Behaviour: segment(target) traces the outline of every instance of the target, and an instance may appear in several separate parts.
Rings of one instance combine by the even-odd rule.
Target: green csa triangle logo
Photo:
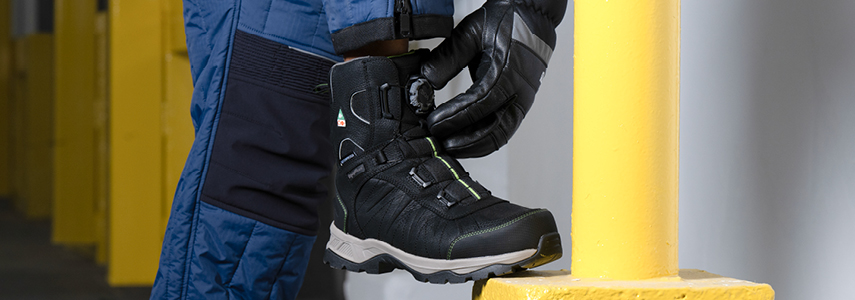
[[[337,122],[337,126],[340,127],[346,127],[346,122],[342,112],[341,109],[340,109],[338,113]]]

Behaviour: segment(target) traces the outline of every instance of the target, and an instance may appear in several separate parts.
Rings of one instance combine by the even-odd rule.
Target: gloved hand
[[[435,89],[440,89],[467,65],[474,83],[467,91],[440,105],[428,116],[427,120],[431,133],[442,140],[447,152],[459,158],[484,156],[497,150],[508,142],[530,108],[556,42],[555,27],[562,21],[567,5],[567,0],[488,0],[483,6],[463,19],[448,38],[432,51],[431,56],[422,66],[422,73]]]

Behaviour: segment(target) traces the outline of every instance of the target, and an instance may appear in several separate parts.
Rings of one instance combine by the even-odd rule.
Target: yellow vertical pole
[[[152,283],[157,268],[162,236],[160,217],[162,190],[161,106],[162,88],[162,32],[160,0],[114,0],[109,3],[109,89],[110,93],[109,118],[109,221],[108,282],[112,285],[147,285]]]
[[[25,140],[26,135],[25,130],[25,121],[26,109],[25,111],[26,95],[25,81],[26,75],[26,61],[25,57],[26,49],[26,41],[22,38],[17,38],[12,40],[12,65],[10,87],[10,96],[11,116],[10,120],[11,150],[10,172],[11,176],[11,191],[14,201],[15,208],[19,211],[24,211],[27,203],[23,200],[27,198],[25,155],[27,151]]]
[[[89,244],[95,242],[95,196],[94,192],[95,138],[95,111],[94,107],[95,95],[95,26],[96,0],[55,0],[55,53],[55,116],[54,133],[55,139],[54,160],[55,164],[54,177],[54,200],[52,229],[52,240],[59,243],[74,244]]]
[[[473,288],[473,299],[484,300],[527,299],[741,299],[774,300],[774,290],[768,285],[724,277],[699,270],[677,268],[677,230],[680,0],[625,1],[621,0],[575,0],[573,209],[571,223],[572,249],[571,273],[563,271],[530,272],[507,278],[496,278],[476,283]]]
[[[107,264],[108,234],[108,185],[109,181],[108,174],[108,132],[107,128],[108,104],[108,45],[107,41],[108,33],[107,11],[99,11],[95,17],[95,75],[94,126],[95,149],[93,163],[94,175],[95,231],[96,247],[95,260],[100,264]]]
[[[12,103],[10,87],[11,73],[11,31],[10,20],[11,16],[10,9],[10,1],[0,1],[0,34],[0,198],[12,196],[11,181],[12,137],[11,132],[12,108]]]
[[[23,87],[25,96],[23,105],[24,109],[24,154],[23,166],[25,197],[21,202],[24,214],[28,217],[42,219],[50,216],[53,193],[52,194],[53,130],[53,35],[44,33],[36,33],[24,37],[25,48],[24,52],[25,72],[23,82]]]
[[[636,280],[674,275],[678,272],[677,253],[679,70],[680,0],[631,1],[601,0],[575,0],[574,130],[572,244],[571,272],[575,277]]]

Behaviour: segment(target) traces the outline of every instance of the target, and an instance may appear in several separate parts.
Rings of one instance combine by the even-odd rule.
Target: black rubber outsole
[[[381,254],[373,257],[362,263],[355,263],[341,257],[329,249],[326,249],[323,261],[333,268],[357,272],[365,272],[371,274],[379,274],[391,272],[395,269],[407,270],[418,281],[437,284],[452,283],[464,283],[471,280],[478,280],[500,276],[535,267],[554,261],[562,257],[562,248],[559,234],[555,232],[541,235],[538,245],[537,252],[528,258],[512,264],[494,264],[472,272],[463,274],[458,274],[449,270],[426,274],[413,270],[390,254]]]

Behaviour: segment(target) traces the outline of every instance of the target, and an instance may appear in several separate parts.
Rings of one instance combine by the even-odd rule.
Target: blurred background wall
[[[854,281],[855,260],[851,255],[855,242],[855,147],[855,18],[855,2],[844,0],[816,1],[779,0],[769,1],[687,1],[683,2],[681,122],[680,261],[682,267],[699,268],[729,276],[771,283],[780,299],[852,298],[847,291]]]
[[[162,0],[142,1],[124,0],[5,0],[0,3],[2,15],[0,50],[1,67],[0,142],[0,197],[22,215],[34,220],[49,220],[51,224],[50,241],[89,256],[93,262],[106,266],[108,283],[117,286],[151,285],[159,256],[159,252],[172,195],[193,138],[193,130],[188,111],[192,89],[185,44],[180,1]]]
[[[779,299],[848,298],[855,265],[851,252],[855,243],[855,149],[855,18],[855,2],[847,0],[810,1],[806,0],[707,1],[682,0],[680,222],[680,267],[696,268],[731,277],[772,284]],[[85,0],[23,1],[0,2],[0,98],[0,197],[10,198],[21,215],[53,220],[53,242],[71,247],[89,247],[94,259],[112,269],[110,282],[117,285],[146,285],[152,282],[164,224],[174,188],[192,139],[189,111],[190,84],[178,1],[108,1],[113,5],[140,5],[136,10],[107,9],[106,1]],[[535,105],[509,145],[489,157],[463,161],[469,173],[499,196],[524,205],[550,208],[563,234],[565,257],[543,269],[569,269],[572,151],[573,14],[571,4],[558,32],[558,43]],[[436,286],[415,282],[408,273],[398,271],[382,276],[348,273],[343,288],[348,299],[468,299],[472,284]],[[438,100],[448,99],[470,85],[467,73],[436,94]],[[455,16],[457,21],[484,2],[457,0]],[[438,41],[419,42],[419,47],[433,47]],[[84,36],[90,44],[69,43]],[[134,37],[124,41],[116,33]],[[132,48],[130,42],[147,41]]]

